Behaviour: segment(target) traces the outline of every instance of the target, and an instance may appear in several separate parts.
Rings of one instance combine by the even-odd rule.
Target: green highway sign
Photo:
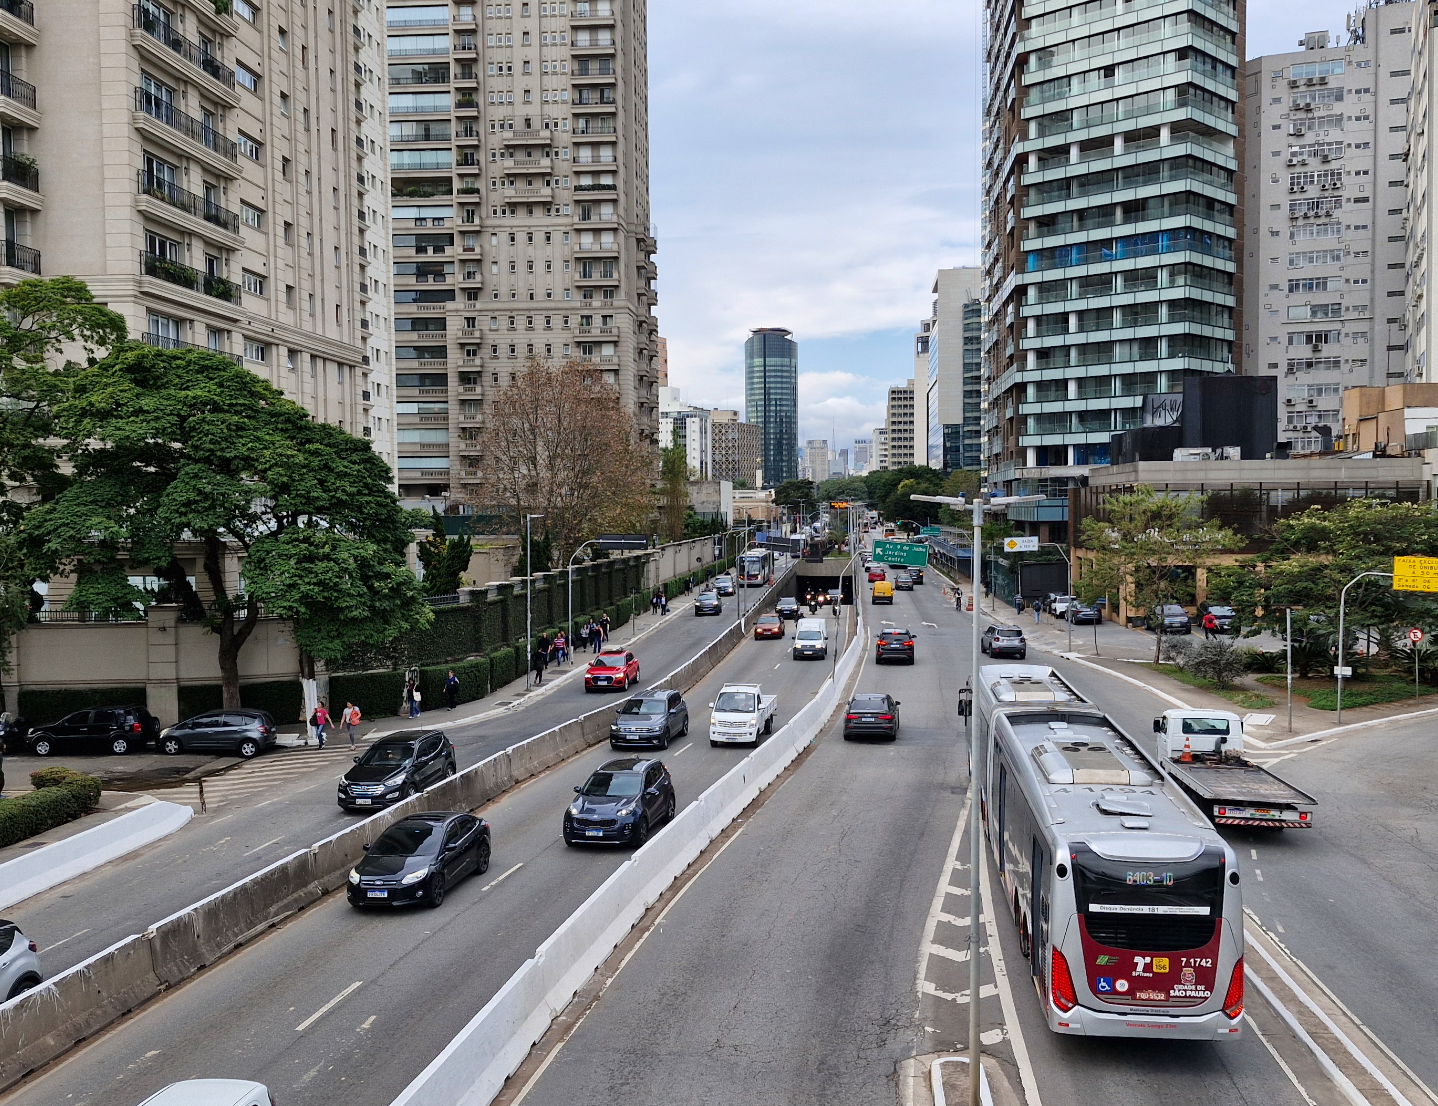
[[[927,567],[929,548],[925,544],[883,540],[877,540],[874,544],[873,560],[877,562],[898,565],[918,567]]]
[[[925,526],[920,529],[919,535],[925,537],[941,535],[941,529],[936,526]]]

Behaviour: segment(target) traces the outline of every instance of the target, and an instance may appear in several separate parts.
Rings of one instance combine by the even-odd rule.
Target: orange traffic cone
[[[1190,735],[1185,731],[1184,738],[1184,747],[1179,759],[1181,763],[1191,763],[1193,760],[1191,749]]]
[[[966,607],[967,611],[973,611],[974,607],[973,605],[974,601],[972,596],[968,596],[966,603]]]

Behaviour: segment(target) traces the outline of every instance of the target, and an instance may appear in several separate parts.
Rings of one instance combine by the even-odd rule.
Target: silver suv
[[[42,980],[40,963],[36,944],[25,936],[15,923],[0,918],[0,991],[1,1001],[11,999],[39,984]]]

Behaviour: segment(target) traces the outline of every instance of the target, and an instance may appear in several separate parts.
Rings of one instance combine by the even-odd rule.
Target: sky
[[[912,337],[928,312],[936,269],[979,263],[978,165],[980,4],[972,0],[726,0],[725,4],[649,0],[650,158],[652,220],[656,225],[660,332],[668,341],[670,381],[691,404],[743,410],[743,341],[755,326],[786,326],[799,344],[799,439],[825,438],[842,448],[883,423],[886,388],[913,375]],[[1305,30],[1341,30],[1352,0],[1308,0],[1302,27],[1276,0],[1249,0],[1248,56],[1293,50]]]

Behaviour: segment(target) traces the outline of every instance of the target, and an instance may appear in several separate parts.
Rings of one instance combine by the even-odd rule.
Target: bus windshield
[[[1212,937],[1216,923],[1222,914],[1226,855],[1219,846],[1209,846],[1192,861],[1109,860],[1080,845],[1073,846],[1076,906],[1093,941],[1112,948],[1170,951],[1203,947]]]

